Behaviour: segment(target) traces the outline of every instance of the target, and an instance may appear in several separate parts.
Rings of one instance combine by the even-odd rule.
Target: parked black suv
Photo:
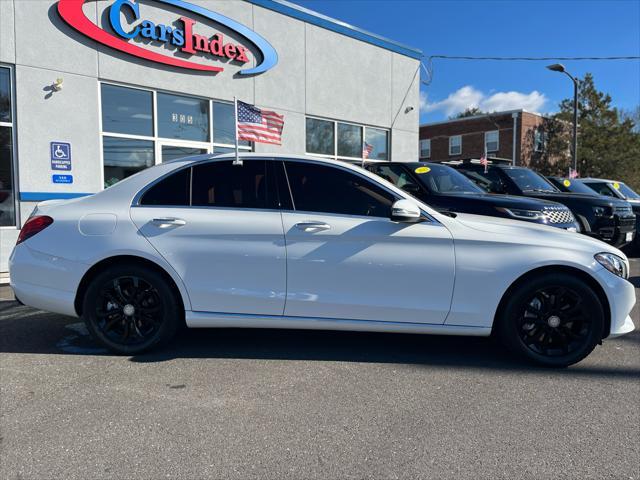
[[[636,217],[636,233],[634,241],[634,245],[639,252],[640,250],[640,195],[633,190],[622,181],[593,178],[580,179],[581,183],[601,195],[624,200],[630,204]]]
[[[561,203],[570,209],[580,224],[582,233],[592,236],[620,248],[632,240],[635,230],[635,225],[629,224],[628,219],[627,203],[613,198],[608,199],[587,194],[562,192],[541,175],[527,168],[501,164],[492,163],[485,167],[473,161],[466,161],[453,166],[491,193],[507,194],[553,201]]]
[[[450,167],[439,164],[412,162],[413,163],[395,162],[377,162],[368,164],[366,168],[418,198],[439,211],[475,214],[516,219],[579,231],[578,224],[568,208],[555,202],[502,195],[492,195],[481,189],[466,177]]]

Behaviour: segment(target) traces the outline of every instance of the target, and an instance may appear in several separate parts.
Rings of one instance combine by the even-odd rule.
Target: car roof
[[[585,181],[599,182],[608,183],[614,183],[618,182],[619,183],[623,183],[616,180],[604,179],[598,178],[594,178],[589,177],[585,178],[582,178],[578,180]]]

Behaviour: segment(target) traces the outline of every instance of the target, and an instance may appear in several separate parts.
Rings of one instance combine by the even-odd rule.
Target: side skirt
[[[476,327],[452,325],[431,324],[358,320],[330,319],[324,318],[250,315],[207,312],[185,311],[186,324],[190,328],[257,328],[290,329],[330,330],[353,331],[382,332],[475,336],[489,336],[491,332],[491,327]]]

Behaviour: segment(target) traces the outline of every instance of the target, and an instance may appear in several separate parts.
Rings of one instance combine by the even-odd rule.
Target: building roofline
[[[508,114],[519,113],[527,113],[538,116],[543,117],[543,115],[525,110],[526,109],[513,109],[515,110],[500,111],[460,118],[456,118],[437,122],[432,122],[420,124],[419,127],[433,126],[446,124],[451,123],[464,121],[473,120]]]
[[[419,60],[423,57],[423,51],[386,38],[359,28],[342,21],[338,20],[322,14],[285,0],[245,0],[253,4],[288,16],[358,40]]]

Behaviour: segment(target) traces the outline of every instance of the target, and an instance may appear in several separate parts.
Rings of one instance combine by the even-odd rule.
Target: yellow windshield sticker
[[[565,187],[569,187],[571,184],[571,182],[567,179],[566,178],[563,182],[563,184]]]
[[[618,182],[614,182],[616,183],[613,183],[613,187],[617,190],[621,189],[620,188],[620,184]]]
[[[431,169],[429,167],[423,166],[415,169],[415,173],[420,174],[426,173],[430,172]]]

